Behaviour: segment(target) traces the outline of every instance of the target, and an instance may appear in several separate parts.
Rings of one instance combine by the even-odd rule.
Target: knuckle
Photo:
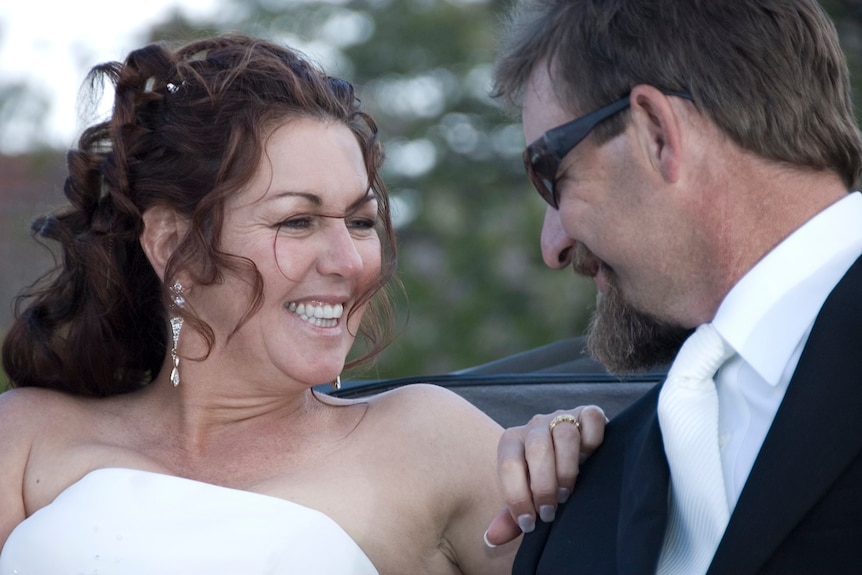
[[[515,511],[519,514],[523,512],[533,512],[533,498],[529,495],[521,495],[519,496],[515,496],[508,498],[507,505],[511,510]]]
[[[564,424],[560,424],[555,427],[553,431],[554,438],[559,438],[563,437],[568,438],[574,438],[580,436],[580,427],[569,423]]]
[[[524,437],[521,432],[521,428],[511,428],[503,431],[503,432],[498,443],[498,456],[502,458],[508,454],[516,453],[520,452]]]
[[[566,485],[574,483],[576,479],[579,474],[579,469],[577,465],[573,469],[569,469],[565,470],[561,469],[558,472],[558,479],[560,483]]]
[[[598,422],[605,422],[605,414],[601,407],[594,405],[587,405],[582,408],[580,412],[580,416],[582,420],[585,419],[594,420]]]
[[[500,475],[511,477],[512,476],[524,476],[525,472],[525,467],[522,461],[516,458],[501,458],[498,463],[498,469]]]
[[[530,486],[534,500],[539,502],[550,499],[554,499],[557,486],[557,478],[554,476],[546,476],[548,477],[537,478],[532,481]]]
[[[529,441],[525,444],[525,451],[527,459],[538,458],[543,458],[549,455],[554,455],[554,449],[552,444],[544,438],[536,438],[535,440]]]
[[[531,417],[526,427],[530,428],[534,428],[534,427],[546,425],[549,415],[545,414],[536,414]]]
[[[522,427],[514,427],[505,429],[501,435],[501,442],[517,440],[517,439],[521,434]]]

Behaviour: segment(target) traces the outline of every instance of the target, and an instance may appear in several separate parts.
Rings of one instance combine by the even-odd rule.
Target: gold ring
[[[552,432],[557,425],[563,422],[573,424],[580,431],[580,423],[578,419],[574,416],[570,414],[566,413],[557,416],[550,422],[549,426],[549,430]]]

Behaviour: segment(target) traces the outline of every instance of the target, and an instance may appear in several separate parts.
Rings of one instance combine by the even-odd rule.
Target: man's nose
[[[575,244],[574,240],[567,235],[563,228],[559,210],[549,207],[546,210],[541,235],[541,250],[545,264],[552,269],[561,269],[570,265],[572,261],[572,250]]]

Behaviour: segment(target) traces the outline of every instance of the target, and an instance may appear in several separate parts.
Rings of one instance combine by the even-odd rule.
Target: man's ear
[[[646,158],[666,182],[675,183],[679,180],[683,153],[683,143],[680,119],[676,105],[683,103],[679,98],[666,95],[654,87],[647,85],[637,85],[630,91],[631,119],[637,131],[637,140]]]
[[[165,270],[168,262],[186,231],[188,223],[172,209],[164,206],[154,206],[147,209],[143,214],[144,229],[139,240],[143,250],[160,279],[164,282]]]

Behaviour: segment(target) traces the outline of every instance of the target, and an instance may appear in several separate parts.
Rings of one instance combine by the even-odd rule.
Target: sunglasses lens
[[[548,204],[558,210],[558,204],[555,191],[555,181],[560,162],[557,158],[546,150],[531,146],[524,151],[524,161],[526,170],[529,178],[540,195]]]

